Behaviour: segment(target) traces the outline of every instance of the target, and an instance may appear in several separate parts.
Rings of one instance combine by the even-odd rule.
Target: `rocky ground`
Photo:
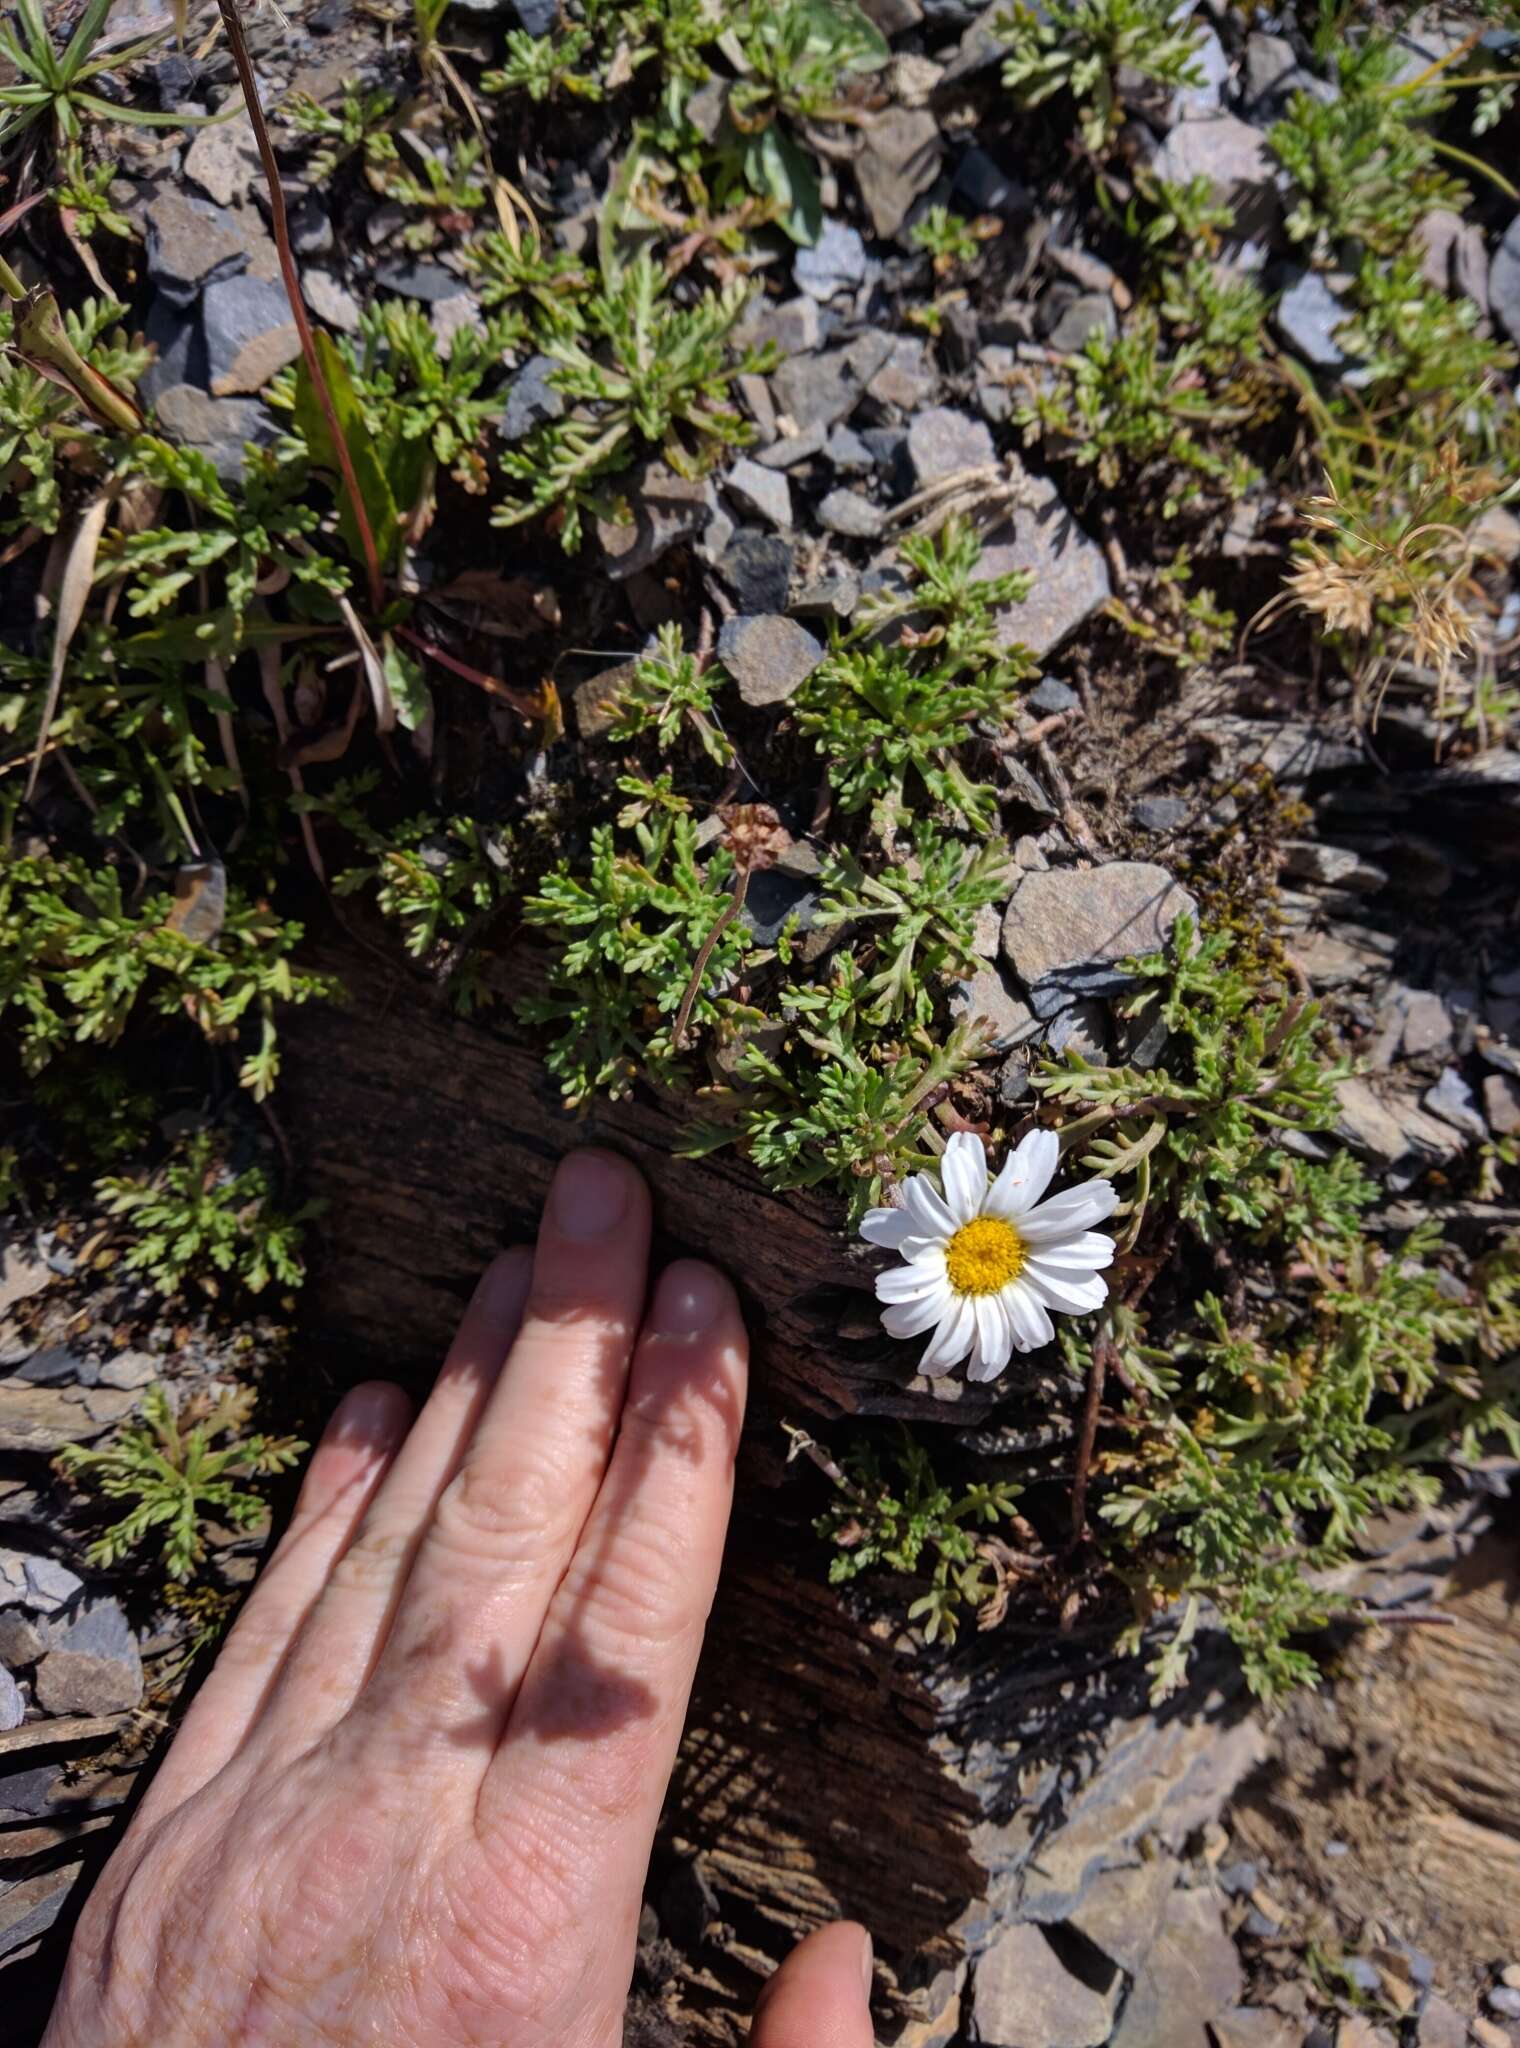
[[[984,1130],[1031,1112],[1042,1060],[1155,1066],[1169,1033],[1121,1013],[1122,960],[1161,946],[1179,916],[1267,903],[1273,942],[1349,1062],[1332,1129],[1298,1138],[1315,1161],[1350,1154],[1378,1183],[1364,1228],[1380,1247],[1429,1222],[1448,1233],[1450,1286],[1520,1221],[1520,955],[1515,894],[1520,523],[1497,486],[1461,546],[1462,660],[1433,669],[1406,633],[1368,646],[1273,604],[1323,474],[1314,407],[1214,398],[1210,445],[1252,458],[1247,487],[1213,472],[1200,502],[1171,463],[1210,371],[1180,371],[1170,413],[1147,391],[1145,457],[1090,467],[1073,421],[1041,436],[1027,414],[1088,345],[1136,337],[1147,256],[1118,222],[1153,177],[1224,216],[1200,243],[1214,278],[1262,283],[1268,323],[1245,351],[1351,416],[1377,350],[1349,324],[1359,247],[1291,237],[1292,182],[1266,140],[1296,92],[1333,102],[1336,76],[1295,9],[1198,10],[1200,81],[1172,91],[1130,75],[1097,196],[1090,154],[1000,85],[999,10],[942,0],[868,0],[890,55],[848,120],[816,119],[819,232],[799,245],[693,209],[674,218],[703,279],[754,283],[734,347],[773,345],[774,365],[733,379],[746,441],[689,476],[645,448],[567,556],[550,517],[499,531],[458,469],[406,562],[436,646],[489,665],[490,697],[446,677],[416,739],[355,732],[332,680],[238,689],[277,775],[323,793],[362,753],[455,823],[569,805],[569,845],[617,807],[616,703],[658,628],[678,623],[732,681],[722,728],[736,751],[700,808],[746,793],[776,806],[787,848],[746,900],[750,939],[823,950],[828,788],[794,718],[799,694],[867,599],[902,587],[898,543],[957,511],[981,531],[980,579],[1029,572],[1029,595],[997,607],[998,642],[1028,649],[1032,672],[1012,718],[975,736],[1010,858],[946,998],[949,1019],[985,1023],[986,1055],[955,1112]],[[883,2037],[919,2048],[1499,2048],[1520,2041],[1511,1469],[1486,1446],[1432,1510],[1381,1521],[1346,1578],[1366,1621],[1329,1644],[1329,1684],[1270,1721],[1241,1707],[1238,1677],[1212,1667],[1176,1715],[1115,1711],[1076,1762],[1019,1733],[939,1733],[936,1764],[974,1807],[1000,1766],[959,1918],[884,1966]],[[205,1567],[177,1586],[140,1555],[105,1569],[85,1555],[107,1517],[52,1461],[141,1422],[144,1393],[162,1387],[183,1417],[257,1387],[262,1426],[309,1436],[352,1369],[293,1291],[160,1294],[122,1269],[123,1236],[64,1147],[20,1197],[0,1284],[0,1960],[25,2040],[39,2031],[70,1918],[191,1673],[255,1571],[268,1529],[208,1526]],[[252,133],[241,119],[195,129],[110,127],[95,141],[120,233],[88,243],[32,224],[6,253],[29,286],[58,264],[116,294],[154,353],[136,387],[162,434],[236,487],[290,418],[277,379],[299,355]],[[466,245],[486,198],[462,199],[402,21],[380,8],[323,0],[250,19],[308,311],[330,335],[357,336],[362,309],[389,300],[423,311],[440,356],[491,314]],[[749,1272],[776,1408],[932,1421],[963,1452],[1063,1503],[1077,1426],[1070,1383],[1043,1367],[1013,1390],[924,1381],[880,1335],[862,1268],[839,1245],[785,1297],[780,1274]],[[717,1856],[670,1829],[655,1863],[629,2042],[733,2041],[734,2017],[781,1936],[827,1898],[766,1915]],[[492,115],[493,158],[557,254],[594,259],[629,158],[632,115],[569,97]],[[1482,181],[1461,211],[1431,206],[1413,227],[1420,273],[1485,341],[1520,340],[1520,218],[1504,185]],[[384,1369],[417,1370],[471,1257],[532,1205],[497,1189],[477,1229],[443,1221],[415,1259],[417,1315],[377,1340]],[[286,110],[302,101],[335,118],[351,82],[392,93],[404,185],[322,168]],[[108,101],[204,115],[230,102],[233,61],[208,31],[105,74]],[[1398,32],[1406,86],[1447,61],[1512,62],[1512,24],[1425,9],[1412,16],[1352,9],[1346,33]],[[566,410],[550,359],[524,340],[494,366],[482,460],[525,448]],[[323,897],[293,812],[277,825],[281,902],[407,969],[393,931]],[[443,46],[475,82],[513,29],[543,43],[566,21],[536,0],[458,0]],[[155,1142],[238,1095],[225,1051],[157,1052]],[[0,631],[28,647],[59,567],[17,543]],[[851,1623],[953,1694],[967,1654],[913,1646],[867,1591]],[[777,1516],[819,1580],[826,1566],[808,1527],[829,1496],[804,1465]],[[518,922],[489,891],[455,930],[517,967]],[[271,1114],[254,1145],[300,1185],[318,1130]],[[47,783],[33,817],[43,835],[79,833],[83,811]],[[316,1283],[343,1262],[349,1220],[333,1212],[315,1228]],[[458,953],[414,945],[415,977],[444,1002]],[[918,231],[937,207],[976,233],[944,261]],[[1209,1279],[1235,1302],[1269,1291],[1223,1256]],[[782,1485],[773,1443],[749,1472],[751,1505]],[[128,3],[110,21],[119,48],[161,22]],[[1502,107],[1485,148],[1513,164],[1517,118]],[[441,829],[416,854],[437,875],[457,857]],[[1513,361],[1497,377],[1501,418],[1513,417]]]

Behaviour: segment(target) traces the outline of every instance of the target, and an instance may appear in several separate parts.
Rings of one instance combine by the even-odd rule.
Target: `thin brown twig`
[[[289,232],[283,187],[235,0],[218,0],[218,7],[229,42],[270,197],[271,221],[283,282],[304,359],[339,465],[363,551],[371,606],[378,614],[384,602],[384,584],[376,545],[349,450],[316,348],[314,336],[304,303]]]
[[[728,903],[718,917],[704,939],[679,1008],[672,1038],[673,1048],[678,1051],[684,1048],[690,1013],[701,985],[706,966],[718,939],[739,913],[743,906],[752,870],[748,866],[742,865],[736,868],[732,893]]]
[[[1113,1342],[1105,1332],[1094,1339],[1073,1474],[1071,1504],[1071,1539],[1074,1546],[1082,1542],[1087,1532],[1085,1505],[1103,1394]]]

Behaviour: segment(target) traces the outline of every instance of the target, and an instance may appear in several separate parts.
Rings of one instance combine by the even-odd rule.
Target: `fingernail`
[[[564,1235],[575,1240],[590,1240],[608,1235],[621,1220],[628,1206],[629,1175],[626,1167],[611,1156],[590,1150],[570,1155],[562,1164],[553,1183],[551,1199],[553,1222]]]
[[[866,1998],[869,2004],[874,1988],[873,1968],[874,1962],[874,1953],[872,1939],[867,1931],[863,1937],[860,1958],[863,1986]]]
[[[718,1271],[697,1261],[681,1261],[667,1268],[659,1278],[648,1325],[651,1335],[686,1336],[706,1331],[716,1324],[727,1307],[728,1288]]]
[[[399,1390],[391,1383],[369,1381],[350,1391],[344,1398],[334,1416],[334,1423],[346,1433],[362,1437],[390,1438],[396,1434],[400,1406]]]

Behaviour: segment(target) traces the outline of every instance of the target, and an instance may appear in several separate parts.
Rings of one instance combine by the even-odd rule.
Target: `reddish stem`
[[[235,0],[218,0],[270,196],[272,228],[283,282],[305,363],[333,445],[363,549],[371,609],[378,615],[384,604],[384,585],[377,549],[348,447],[316,349],[290,241],[283,188]]]

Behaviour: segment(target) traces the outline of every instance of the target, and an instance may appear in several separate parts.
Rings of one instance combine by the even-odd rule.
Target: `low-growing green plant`
[[[974,951],[976,910],[1001,899],[1007,891],[1011,857],[1005,843],[995,840],[973,847],[942,834],[927,820],[916,825],[903,861],[868,874],[853,855],[837,851],[822,864],[819,925],[843,924],[870,938],[868,963],[874,970],[864,988],[862,1015],[867,1022],[884,1024],[906,1018],[919,1026],[931,1022],[939,992],[949,977],[974,974],[979,963]]]
[[[727,679],[724,669],[711,659],[704,663],[685,647],[682,629],[670,622],[658,628],[654,648],[637,658],[631,674],[609,700],[615,715],[608,734],[614,741],[628,741],[652,732],[663,750],[671,747],[684,729],[690,729],[709,758],[721,765],[733,759],[733,748],[716,719],[712,694]]]
[[[1375,33],[1340,41],[1330,55],[1338,86],[1333,98],[1296,91],[1283,118],[1268,132],[1270,146],[1294,182],[1297,198],[1286,219],[1291,238],[1332,248],[1348,241],[1387,255],[1401,248],[1420,216],[1437,207],[1461,213],[1470,197],[1464,185],[1440,167],[1434,123],[1448,101],[1439,81],[1414,91],[1396,89],[1396,80],[1408,52],[1389,36]]]
[[[467,1013],[490,1000],[479,981],[479,960],[467,950],[469,937],[503,899],[513,878],[514,858],[509,836],[501,831],[488,833],[475,819],[424,814],[384,827],[374,820],[372,801],[381,781],[378,771],[369,770],[341,780],[323,797],[298,797],[297,810],[331,816],[367,858],[338,872],[332,885],[339,896],[373,888],[379,911],[398,925],[408,954],[445,972],[455,1007]]]
[[[120,212],[110,197],[110,187],[119,175],[119,167],[109,160],[87,165],[81,145],[69,144],[60,149],[57,182],[53,191],[57,204],[67,215],[72,232],[86,240],[100,230],[123,240],[134,234],[131,222]]]
[[[300,134],[318,140],[320,144],[307,163],[307,173],[314,183],[325,184],[339,167],[374,138],[388,133],[388,122],[396,107],[393,95],[385,89],[361,89],[356,80],[348,82],[336,106],[322,104],[304,92],[292,92],[281,103],[279,116]]]
[[[239,1530],[256,1527],[267,1513],[267,1501],[246,1483],[292,1468],[309,1446],[295,1438],[244,1434],[255,1404],[251,1390],[242,1388],[215,1396],[192,1395],[177,1412],[165,1387],[155,1384],[144,1390],[141,1425],[129,1425],[103,1450],[69,1444],[57,1456],[58,1467],[83,1487],[111,1501],[133,1503],[124,1516],[91,1542],[86,1555],[100,1570],[116,1566],[151,1539],[157,1539],[162,1565],[172,1581],[187,1581],[206,1557],[206,1524],[214,1520]]]
[[[1027,443],[1043,437],[1053,439],[1060,453],[1080,466],[1094,466],[1101,481],[1111,489],[1127,471],[1156,467],[1168,478],[1167,517],[1209,485],[1222,498],[1239,498],[1249,488],[1255,473],[1247,456],[1227,440],[1228,432],[1254,418],[1261,395],[1250,379],[1233,391],[1229,383],[1209,374],[1219,357],[1202,339],[1185,341],[1169,352],[1164,349],[1157,312],[1146,306],[1138,308],[1118,335],[1090,335],[1082,351],[1066,359],[1060,375],[1016,412]],[[1225,351],[1232,366],[1240,360],[1233,349]]]
[[[365,158],[369,182],[389,200],[420,212],[424,217],[401,228],[400,244],[415,253],[433,246],[444,226],[455,230],[486,204],[488,167],[482,165],[483,146],[471,137],[439,152],[425,154],[415,170],[404,163],[392,133],[382,130],[366,139]]]
[[[849,814],[870,805],[872,829],[887,841],[911,820],[910,778],[975,830],[991,830],[997,813],[993,786],[973,781],[960,756],[981,720],[998,729],[1011,717],[1036,666],[1023,646],[999,644],[997,612],[1027,596],[1030,579],[1020,572],[982,579],[979,574],[981,547],[972,528],[952,520],[935,536],[909,539],[901,551],[910,574],[901,590],[868,603],[791,700],[799,728],[814,739],[842,809]],[[892,639],[886,630],[905,618],[923,622]]]
[[[911,230],[909,238],[913,245],[931,257],[936,271],[943,274],[958,266],[972,261],[980,246],[980,239],[970,223],[941,204],[929,206]]]
[[[982,1554],[978,1532],[1013,1516],[1020,1489],[1002,1481],[974,1482],[958,1495],[938,1479],[925,1447],[903,1426],[884,1460],[868,1442],[850,1448],[834,1480],[842,1496],[815,1520],[815,1531],[835,1547],[829,1568],[830,1584],[849,1583],[868,1571],[883,1570],[929,1581],[928,1590],[910,1602],[907,1619],[920,1623],[927,1641],[954,1640],[965,1610],[976,1610],[993,1595],[997,1580]]]
[[[1351,1071],[1327,1043],[1318,1005],[1296,990],[1270,952],[1251,954],[1228,926],[1200,936],[1190,915],[1181,915],[1164,949],[1131,963],[1141,987],[1120,1002],[1121,1014],[1162,1022],[1170,1036],[1162,1062],[1151,1068],[1094,1066],[1075,1050],[1042,1065],[1035,1079],[1041,1094],[1081,1113],[1061,1129],[1064,1141],[1090,1171],[1106,1176],[1134,1176],[1126,1241],[1134,1242],[1150,1207],[1189,1226],[1205,1244],[1221,1243],[1237,1231],[1291,1237],[1314,1230],[1354,1231],[1357,1216],[1373,1197],[1373,1187],[1343,1153],[1320,1165],[1283,1141],[1333,1128],[1339,1113],[1335,1087]]]
[[[581,540],[583,509],[607,499],[607,480],[642,455],[657,454],[679,474],[702,474],[725,448],[747,445],[753,430],[727,399],[734,376],[769,366],[769,358],[754,350],[732,358],[728,340],[746,305],[749,290],[741,283],[681,306],[668,292],[662,271],[645,250],[576,306],[579,332],[558,329],[543,336],[540,349],[557,365],[549,380],[565,401],[563,415],[535,426],[521,444],[504,450],[500,463],[508,477],[525,488],[525,496],[496,506],[492,523],[508,527],[551,510],[556,512],[562,544],[569,551]]]
[[[14,508],[0,525],[7,536],[33,525],[46,534],[57,531],[61,510],[61,488],[67,478],[96,481],[113,457],[116,435],[82,412],[75,394],[45,374],[21,353],[17,307],[0,297],[0,497],[11,500]],[[133,344],[119,323],[126,308],[112,299],[94,298],[63,314],[64,333],[88,365],[117,389],[129,393],[151,359],[149,349]]]
[[[280,1006],[331,997],[336,991],[328,977],[294,968],[292,958],[303,928],[230,890],[214,943],[204,943],[176,928],[175,900],[156,888],[130,907],[115,867],[90,867],[83,857],[9,848],[0,861],[0,1013],[10,1012],[26,1070],[36,1074],[68,1044],[115,1044],[138,1009],[168,1020],[188,1016],[211,1042],[237,1043],[249,1024],[258,1032],[239,1069],[239,1081],[261,1101],[275,1085],[279,1067],[278,1014]]]
[[[753,1161],[768,1185],[779,1190],[830,1186],[844,1199],[848,1226],[853,1227],[867,1208],[879,1205],[888,1186],[937,1164],[938,1152],[927,1136],[935,1107],[953,1083],[986,1056],[985,1031],[974,1021],[960,1021],[939,1037],[922,1026],[882,1027],[864,1014],[877,1003],[855,951],[842,950],[831,956],[820,979],[783,984],[763,1010],[735,1006],[724,1022],[732,1049],[731,1078],[703,1088],[702,1106],[714,1120],[694,1127],[683,1150],[698,1156],[732,1143]]]
[[[289,1212],[277,1208],[267,1176],[257,1165],[234,1172],[226,1165],[213,1132],[195,1131],[160,1167],[141,1176],[102,1176],[95,1188],[107,1214],[125,1219],[132,1239],[121,1260],[126,1271],[143,1275],[160,1294],[175,1295],[192,1279],[208,1293],[217,1294],[220,1275],[257,1294],[273,1281],[289,1288],[299,1287],[305,1275],[299,1249],[304,1226],[320,1209],[313,1203]]]
[[[1357,1234],[1309,1233],[1298,1247],[1312,1278],[1308,1291],[1280,1290],[1244,1318],[1209,1294],[1195,1306],[1196,1326],[1159,1351],[1148,1342],[1144,1315],[1115,1316],[1113,1341],[1132,1387],[1129,1442],[1101,1460],[1113,1489],[1098,1512],[1118,1540],[1121,1570],[1135,1589],[1139,1618],[1129,1640],[1138,1648],[1146,1616],[1159,1603],[1183,1601],[1181,1625],[1150,1666],[1158,1698],[1181,1683],[1197,1601],[1207,1598],[1222,1615],[1254,1690],[1266,1699],[1319,1676],[1312,1655],[1292,1639],[1333,1619],[1348,1603],[1327,1581],[1379,1510],[1431,1502],[1441,1489],[1428,1464],[1477,1454],[1496,1432],[1519,1450],[1516,1291],[1520,1258],[1513,1244],[1478,1266],[1467,1290],[1454,1288],[1439,1261],[1439,1228],[1424,1226],[1393,1251]],[[1083,1364],[1084,1343],[1064,1338],[1073,1364]]]
[[[579,1105],[598,1092],[626,1096],[641,1073],[662,1087],[678,1083],[682,1060],[673,1040],[673,1024],[703,945],[730,906],[733,859],[721,846],[700,862],[693,821],[685,809],[650,806],[630,827],[634,848],[621,852],[612,825],[593,828],[589,870],[579,877],[566,864],[549,874],[522,907],[527,922],[553,935],[559,947],[544,994],[527,997],[518,1007],[527,1021],[558,1027],[544,1057],[569,1103]],[[721,995],[752,947],[746,927],[735,917],[717,932],[691,1015],[698,1028],[719,1022]]]
[[[107,99],[91,87],[107,69],[123,67],[161,46],[169,31],[161,28],[125,46],[99,48],[113,0],[89,0],[61,49],[56,46],[38,0],[14,0],[18,29],[0,24],[0,50],[13,68],[13,78],[0,85],[0,148],[16,139],[36,122],[47,122],[56,145],[77,143],[90,119],[141,126],[184,127],[199,125],[206,117],[148,110]]]
[[[997,28],[1010,53],[1003,63],[1002,80],[1022,105],[1037,107],[1064,90],[1076,101],[1081,139],[1094,155],[1106,149],[1122,124],[1124,109],[1118,86],[1121,69],[1171,89],[1204,82],[1196,60],[1197,32],[1180,19],[1168,0],[1050,0],[1038,7],[1017,0],[1010,13],[998,17]]]

